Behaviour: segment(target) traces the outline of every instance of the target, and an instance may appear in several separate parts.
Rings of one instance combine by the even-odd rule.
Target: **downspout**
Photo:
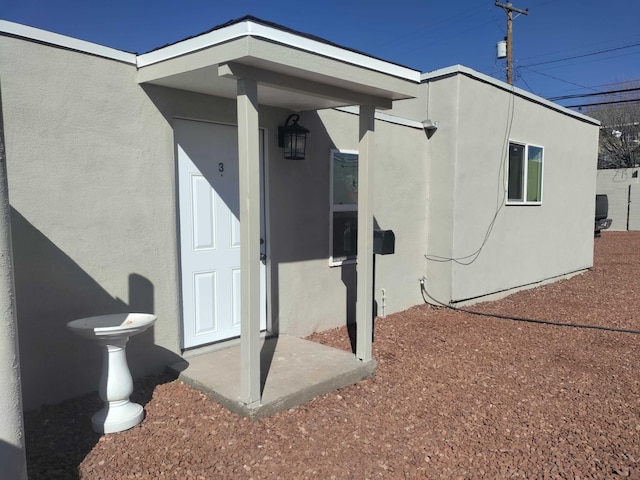
[[[0,462],[3,472],[3,478],[26,480],[27,474],[20,370],[13,262],[11,235],[10,202],[9,204],[2,104],[2,96],[0,91],[0,323],[0,408],[2,412],[0,416]]]

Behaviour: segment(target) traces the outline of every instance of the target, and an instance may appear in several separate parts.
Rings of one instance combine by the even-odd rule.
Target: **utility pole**
[[[503,4],[496,0],[495,5],[505,10],[507,14],[507,83],[511,85],[513,84],[513,36],[512,32],[513,12],[525,15],[528,15],[528,9],[524,10],[513,7],[511,3]]]

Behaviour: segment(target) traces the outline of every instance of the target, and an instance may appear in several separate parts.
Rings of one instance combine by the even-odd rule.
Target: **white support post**
[[[358,173],[358,229],[357,252],[357,285],[356,316],[357,329],[356,344],[356,357],[364,362],[372,359],[373,307],[373,195],[373,161],[375,109],[373,105],[361,105],[359,111],[359,150]]]
[[[26,480],[27,475],[20,370],[14,279],[10,211],[4,141],[4,132],[1,96],[0,92],[0,412],[0,462],[3,478]]]
[[[260,401],[260,197],[260,186],[259,136],[257,82],[251,79],[239,78],[237,83],[238,142],[239,167],[241,271],[241,401],[249,406]]]

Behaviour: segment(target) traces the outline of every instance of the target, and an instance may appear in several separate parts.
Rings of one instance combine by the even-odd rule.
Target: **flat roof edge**
[[[228,25],[138,56],[137,59],[139,68],[204,49],[239,38],[248,36],[263,39],[294,48],[371,70],[376,71],[416,83],[420,83],[420,71],[398,65],[341,47],[270,26],[251,19],[247,19],[233,24]]]
[[[0,34],[10,35],[55,46],[119,61],[135,65],[139,68],[180,56],[246,36],[260,38],[290,47],[320,55],[360,67],[386,74],[420,84],[420,71],[389,62],[355,51],[329,43],[322,42],[312,37],[307,37],[257,21],[257,19],[247,19],[221,27],[197,36],[139,55],[29,26],[0,19]]]
[[[421,83],[440,78],[458,74],[462,74],[476,79],[485,83],[491,84],[501,89],[510,91],[519,96],[557,111],[595,125],[600,125],[600,121],[543,98],[539,96],[508,84],[502,81],[459,64],[425,73],[421,74]]]
[[[97,44],[40,29],[33,27],[4,20],[0,20],[0,34],[6,34],[19,37],[76,51],[106,58],[134,65],[136,64],[136,55],[132,53],[122,51]]]

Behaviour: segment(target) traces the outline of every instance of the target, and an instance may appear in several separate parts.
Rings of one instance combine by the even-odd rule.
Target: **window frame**
[[[334,204],[334,154],[339,153],[358,156],[358,168],[359,166],[359,151],[350,149],[330,148],[329,162],[330,166],[329,173],[329,257],[329,264],[331,267],[357,263],[357,255],[342,257],[335,257],[333,252],[334,238],[334,214],[337,212],[358,212],[358,204]]]
[[[545,157],[545,148],[540,145],[513,140],[509,140],[507,148],[506,191],[506,199],[505,204],[511,206],[541,206],[543,201],[544,183]],[[518,145],[524,147],[523,165],[521,165],[522,173],[521,183],[522,193],[522,199],[509,199],[510,170],[510,153],[512,145]],[[539,200],[533,201],[527,200],[528,192],[529,156],[529,148],[538,148],[541,152],[541,168],[540,179]]]

